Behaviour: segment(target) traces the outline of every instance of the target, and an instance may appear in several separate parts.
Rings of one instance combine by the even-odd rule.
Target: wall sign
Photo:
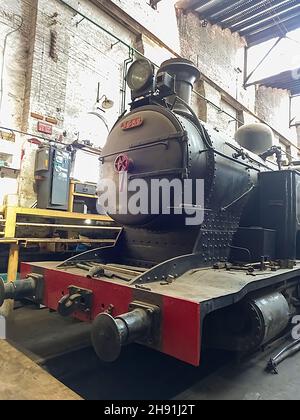
[[[38,132],[49,135],[52,135],[53,131],[53,129],[51,125],[43,123],[44,122],[38,122]]]

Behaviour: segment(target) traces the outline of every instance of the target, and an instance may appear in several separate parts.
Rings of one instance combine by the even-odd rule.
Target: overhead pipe
[[[71,10],[97,27],[102,30],[108,35],[115,39],[119,43],[120,43],[128,48],[130,53],[130,49],[131,50],[142,58],[144,58],[151,62],[157,68],[161,67],[150,60],[144,55],[120,38],[87,16],[73,7],[64,0],[57,0],[60,2]],[[244,124],[244,122],[239,120],[237,117],[230,114],[221,108],[216,104],[206,98],[197,91],[193,90],[193,93],[197,95],[200,98],[204,100],[209,104],[213,106],[221,112],[238,122]],[[261,122],[266,124],[278,134],[281,134],[273,128],[273,127],[253,113],[249,110],[245,109],[248,114],[256,118]],[[290,140],[286,139],[290,145],[294,146]],[[172,53],[179,58],[181,57],[174,52]],[[226,93],[225,90],[221,88],[222,91]],[[296,147],[299,152],[300,148]]]
[[[121,43],[121,44],[129,49],[129,57],[132,52],[147,60],[152,62],[153,65],[157,68],[161,67],[150,60],[144,55],[133,47],[117,36],[84,14],[73,7],[64,0],[57,0],[74,12],[80,16],[84,19],[93,24],[97,27],[102,30],[108,35],[115,39],[117,43]],[[208,103],[212,105],[221,112],[227,115],[235,120],[235,121],[240,122],[236,117],[230,114],[222,109],[217,105],[212,102],[196,91],[192,91],[199,97],[204,100]],[[125,107],[122,103],[121,107],[123,110],[120,115],[124,113]],[[126,104],[126,99],[125,102]]]
[[[128,49],[128,58],[124,62],[123,66],[122,83],[122,87],[121,91],[122,97],[120,109],[120,116],[125,112],[126,104],[126,78],[128,67],[133,61],[135,54],[139,56],[148,60],[145,56],[136,49],[114,34],[84,14],[73,7],[64,0],[57,0],[59,1],[80,16],[84,19],[93,24],[97,27],[116,40],[116,44],[120,43]],[[159,66],[152,62],[155,67],[159,68]]]
[[[121,115],[125,112],[126,106],[126,86],[127,86],[126,82],[126,78],[129,64],[131,64],[134,60],[134,49],[130,47],[129,56],[124,62],[123,65],[122,84],[122,88],[121,92],[122,94],[122,98],[120,110],[120,115]]]
[[[63,0],[57,0],[60,2],[70,9],[71,10],[86,20],[105,32],[105,33],[113,38],[118,42],[116,43],[121,43],[121,44],[129,49],[129,55],[131,51],[143,58],[147,59],[145,56],[136,49],[130,45],[125,42],[125,41],[114,34],[84,14],[73,7],[65,1]],[[159,67],[157,64],[153,63],[157,68]]]
[[[63,0],[57,0],[59,1],[71,10],[79,15],[84,19],[93,24],[97,27],[102,30],[108,35],[115,39],[116,41],[129,49],[129,56],[133,53],[138,55],[142,58],[144,58],[152,62],[153,65],[157,68],[161,67],[149,59],[133,47],[120,38],[87,16],[73,7],[65,1]],[[223,110],[217,105],[210,101],[199,93],[193,90],[193,94],[194,93],[199,97],[204,100],[208,103],[212,105],[220,111],[234,119],[235,121],[240,122],[236,117]],[[122,110],[123,110],[120,115],[124,113],[125,108],[124,101],[121,106]]]

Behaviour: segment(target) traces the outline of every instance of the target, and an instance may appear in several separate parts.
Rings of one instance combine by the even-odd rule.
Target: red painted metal
[[[163,300],[164,313],[163,316],[163,329],[164,333],[163,338],[163,352],[169,354],[178,359],[186,362],[195,366],[199,366],[200,362],[201,344],[200,304],[195,302],[191,302],[184,300],[176,299],[165,296]]]
[[[74,317],[82,321],[91,322],[101,313],[111,308],[114,317],[127,313],[136,293],[136,288],[126,285],[120,285],[104,279],[90,279],[84,276],[67,273],[63,271],[55,269],[43,269],[34,267],[34,264],[23,263],[21,267],[21,275],[23,279],[32,272],[43,272],[44,278],[44,305],[49,308],[56,311],[58,307],[58,303],[62,297],[67,294],[69,286],[76,286],[93,291],[93,306],[90,314],[86,314],[79,312],[75,313]],[[161,330],[161,347],[155,349],[194,366],[199,366],[200,362],[201,331],[200,308],[200,303],[167,296],[163,296],[161,310],[161,317],[162,321]],[[153,297],[154,293],[148,292],[150,301],[157,301]]]
[[[113,306],[112,315],[117,316],[126,313],[132,300],[132,289],[127,287],[117,285],[110,282],[92,279],[86,278],[88,277],[78,276],[55,270],[46,270],[44,275],[45,281],[44,305],[54,310],[57,310],[59,300],[64,296],[68,294],[68,286],[75,286],[91,290],[93,293],[93,306],[90,314],[76,313],[75,317],[83,321],[91,321],[97,317],[102,312],[107,311],[109,307]]]
[[[130,168],[131,168],[133,163],[131,159],[126,155],[125,154],[121,154],[116,158],[114,166],[117,173],[126,172],[128,172]]]
[[[30,264],[22,263],[21,266],[21,278],[24,279],[31,273],[32,273],[33,269],[32,271],[32,266]]]

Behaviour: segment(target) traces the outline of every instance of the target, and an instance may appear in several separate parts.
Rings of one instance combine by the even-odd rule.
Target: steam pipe
[[[123,71],[122,80],[123,78],[122,85],[122,90],[121,88],[122,98],[120,111],[120,115],[124,114],[124,113],[126,109],[126,78],[129,64],[130,64],[133,62],[134,58],[134,51],[131,47],[129,50],[129,56],[125,61],[124,59],[123,67]]]

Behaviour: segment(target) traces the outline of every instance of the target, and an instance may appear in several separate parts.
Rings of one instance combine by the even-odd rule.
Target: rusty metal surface
[[[1,356],[0,365],[0,400],[82,400],[79,396],[66,387],[24,355],[13,347],[6,341],[0,341],[0,352]]]
[[[239,293],[251,286],[258,286],[259,282],[270,281],[273,283],[279,282],[281,278],[287,277],[292,279],[300,276],[300,260],[294,269],[281,269],[276,272],[269,271],[263,272],[258,272],[257,275],[249,275],[244,271],[227,271],[222,269],[204,268],[192,270],[174,280],[172,283],[167,283],[163,284],[158,282],[147,283],[147,291],[162,295],[184,299],[197,302],[205,302],[228,296],[234,295]],[[86,271],[74,267],[70,268],[59,269],[59,271],[80,276],[86,276]],[[34,263],[34,267],[54,270],[58,264],[54,262]],[[117,279],[109,279],[102,278],[94,280],[108,282],[125,286],[127,282]]]

